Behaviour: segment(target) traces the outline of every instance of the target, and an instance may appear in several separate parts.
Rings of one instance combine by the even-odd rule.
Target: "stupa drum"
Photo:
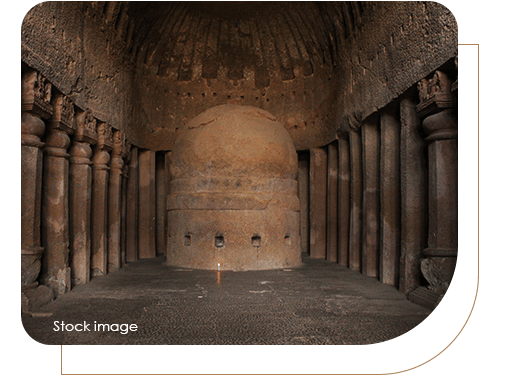
[[[223,105],[207,110],[188,123],[188,128],[179,135],[174,146],[170,167],[171,183],[167,206],[169,226],[167,261],[168,265],[201,269],[226,270],[258,270],[300,266],[301,260],[299,234],[299,204],[296,179],[298,167],[297,154],[287,131],[271,114],[258,108],[247,106]]]

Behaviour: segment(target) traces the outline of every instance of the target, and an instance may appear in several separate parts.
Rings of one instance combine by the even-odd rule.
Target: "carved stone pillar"
[[[71,278],[73,285],[89,283],[90,277],[91,233],[91,217],[92,163],[91,159],[93,151],[90,145],[95,144],[97,140],[96,125],[96,120],[90,111],[77,112],[76,121],[76,131],[73,137],[73,141],[70,151],[70,184],[69,191],[70,229],[70,256]]]
[[[420,95],[420,103],[417,108],[425,132],[428,145],[428,169],[429,211],[428,246],[423,252],[425,258],[421,263],[421,269],[422,273],[429,283],[429,290],[442,295],[446,291],[451,281],[456,264],[458,235],[457,224],[458,219],[457,200],[457,182],[458,176],[457,159],[458,155],[457,140],[457,100],[455,95],[451,92],[452,82],[444,72],[436,71],[433,78],[428,81],[424,80],[418,84]]]
[[[337,262],[338,258],[338,180],[338,167],[339,163],[338,154],[338,142],[336,141],[328,145],[327,150],[328,157],[327,182],[327,235],[326,240],[327,260],[334,262]]]
[[[310,198],[310,258],[326,258],[326,252],[327,200],[327,153],[325,149],[321,148],[310,149],[310,168],[309,182],[310,186],[309,190]]]
[[[125,133],[116,129],[113,134],[113,147],[110,162],[110,166],[108,192],[108,272],[113,272],[120,269],[122,260],[121,255],[121,217],[122,209],[121,205],[122,197],[122,178],[124,163],[124,158],[127,154],[126,145]]]
[[[126,262],[135,262],[138,258],[138,227],[139,185],[138,158],[138,147],[132,146],[130,154],[130,159],[127,183],[127,199],[126,222]]]
[[[350,227],[350,158],[348,136],[346,133],[339,136],[338,143],[339,166],[338,175],[338,192],[339,190],[338,199],[338,263],[348,268],[349,235]]]
[[[167,208],[166,204],[168,195],[168,184],[170,181],[169,172],[166,168],[165,159],[166,161],[166,152],[160,152],[156,154],[156,249],[157,255],[165,255],[167,250]]]
[[[300,206],[300,230],[301,248],[301,252],[309,254],[309,153],[299,152],[298,155],[298,191]]]
[[[71,270],[69,266],[69,162],[69,155],[66,151],[70,145],[70,135],[75,132],[74,106],[66,96],[60,94],[52,98],[53,113],[50,123],[49,133],[46,138],[46,145],[44,149],[42,212],[42,238],[45,249],[42,262],[41,282],[53,289],[56,295],[64,293],[71,289]]]
[[[155,152],[150,150],[140,150],[138,155],[139,159],[139,221],[138,226],[139,258],[152,258],[156,257],[156,198],[155,175]]]
[[[400,174],[401,196],[401,245],[399,291],[408,294],[420,285],[421,276],[420,263],[422,252],[426,245],[426,184],[426,172],[427,168],[424,156],[425,144],[420,131],[420,122],[415,108],[416,104],[415,100],[407,97],[400,102]]]
[[[91,234],[91,277],[107,275],[108,242],[107,244],[108,229],[107,227],[108,201],[108,179],[110,167],[108,165],[110,158],[109,152],[113,146],[113,138],[111,126],[104,122],[99,122],[97,126],[98,141],[95,146],[92,159],[93,163],[92,200],[91,219],[92,219]]]
[[[127,140],[126,147],[126,152],[125,163],[123,169],[122,178],[121,201],[121,267],[124,267],[126,263],[127,235],[127,185],[129,174],[129,165],[131,157],[131,143]]]
[[[350,155],[350,172],[351,176],[350,183],[351,187],[350,192],[351,199],[350,218],[349,255],[349,269],[360,271],[361,267],[362,215],[362,154],[361,137],[360,132],[352,129],[349,133]]]
[[[44,145],[41,139],[45,132],[45,120],[50,118],[53,112],[53,108],[50,104],[51,92],[51,85],[37,72],[32,70],[23,74],[22,79],[21,146],[21,280],[22,288],[36,288],[41,266],[41,261],[44,249],[41,244],[41,236],[40,232],[41,222],[41,201],[43,154],[42,149]]]
[[[381,210],[380,215],[381,238],[380,245],[381,254],[380,259],[380,279],[382,283],[397,286],[399,282],[400,235],[400,219],[401,215],[400,188],[400,125],[397,110],[393,105],[381,112],[380,124],[381,134],[380,161],[380,206]]]
[[[362,244],[361,261],[363,274],[372,277],[378,277],[380,262],[379,258],[380,242],[380,197],[379,193],[380,181],[380,137],[379,132],[378,119],[371,118],[364,121],[361,128],[363,180],[362,181],[363,188],[362,211]]]

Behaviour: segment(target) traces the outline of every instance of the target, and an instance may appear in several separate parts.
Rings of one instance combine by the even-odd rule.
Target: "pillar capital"
[[[21,144],[24,146],[30,146],[40,148],[44,147],[44,143],[41,141],[41,137],[44,135],[46,127],[44,121],[38,117],[35,116],[31,113],[27,112],[23,112],[21,118]]]
[[[132,157],[132,145],[130,141],[128,140],[127,139],[124,148],[123,157],[126,165],[128,165],[131,163]]]
[[[53,108],[53,112],[50,121],[50,127],[51,131],[58,131],[63,132],[69,135],[74,134],[76,128],[75,123],[75,112],[74,105],[70,98],[62,94],[58,93],[52,97],[51,104]]]
[[[457,138],[457,96],[452,92],[453,82],[443,71],[436,71],[431,80],[424,79],[418,83],[418,87],[420,102],[416,108],[418,114],[422,120],[423,130],[427,134],[426,141],[443,140]]]
[[[127,154],[127,150],[126,146],[127,142],[126,139],[126,135],[123,131],[117,130],[113,130],[113,137],[112,139],[113,143],[112,152],[112,156],[124,158]]]
[[[348,114],[344,116],[338,129],[338,136],[346,140],[349,138],[348,136],[350,132],[359,132],[362,124],[362,115],[358,112]]]
[[[70,163],[80,165],[91,165],[92,150],[90,146],[96,143],[97,139],[96,126],[96,120],[90,110],[84,111],[76,107],[75,118],[75,132],[73,136],[73,143],[70,149]]]
[[[74,141],[87,143],[92,145],[96,143],[98,139],[98,135],[96,131],[97,121],[93,114],[91,110],[88,109],[84,111],[77,109],[75,120],[76,130],[73,139]]]
[[[457,113],[456,109],[445,109],[438,113],[435,113],[425,118],[422,123],[423,129],[428,136],[424,139],[428,142],[439,140],[457,139],[458,135],[458,126]]]
[[[21,108],[22,112],[28,112],[44,120],[48,119],[52,116],[53,110],[51,103],[51,93],[52,87],[51,83],[38,72],[34,70],[30,70],[22,74]]]
[[[423,79],[418,82],[417,86],[419,94],[420,102],[417,106],[416,109],[421,119],[425,118],[448,109],[457,109],[457,97],[452,91],[452,87],[453,81],[449,78],[447,74],[441,71],[436,71],[431,79]]]
[[[42,148],[44,144],[41,139],[45,132],[46,126],[44,121],[50,118],[53,112],[52,104],[50,104],[51,96],[51,84],[40,74],[36,70],[31,70],[23,73],[22,77],[21,100],[22,104],[21,108],[22,112],[21,133],[21,145]]]
[[[129,165],[125,164],[123,168],[122,175],[123,178],[127,179],[129,177],[129,173],[130,167]]]
[[[64,132],[59,130],[53,130],[52,133],[47,136],[45,141],[46,145],[44,149],[45,153],[56,156],[68,157],[67,150],[70,144],[70,139],[68,135]]]
[[[75,118],[74,105],[68,97],[58,93],[52,97],[51,103],[53,110],[49,123],[50,129],[45,141],[46,145],[44,150],[46,154],[58,157],[68,158],[67,150],[71,143],[69,136],[73,134],[75,130]]]
[[[112,128],[109,124],[99,121],[96,130],[98,138],[96,146],[96,150],[100,150],[111,151],[114,145],[113,134]]]

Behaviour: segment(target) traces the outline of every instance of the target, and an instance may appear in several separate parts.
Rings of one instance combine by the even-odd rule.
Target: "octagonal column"
[[[362,168],[363,172],[362,181],[363,194],[362,199],[362,233],[361,254],[361,270],[363,274],[372,277],[379,277],[380,223],[380,197],[379,193],[380,175],[379,171],[380,165],[380,138],[378,118],[369,118],[364,121],[361,128],[362,154]]]
[[[406,97],[400,103],[400,176],[401,198],[401,220],[400,243],[401,247],[400,262],[399,291],[408,294],[420,285],[421,276],[420,263],[422,252],[426,245],[426,231],[427,227],[426,220],[427,213],[426,208],[426,159],[424,158],[425,144],[420,128],[420,121],[415,108],[417,103],[412,97]]]
[[[91,235],[91,217],[92,163],[90,159],[92,156],[92,150],[91,145],[95,144],[97,140],[96,125],[97,121],[90,111],[78,111],[76,118],[76,130],[70,150],[70,185],[69,189],[70,231],[70,256],[71,278],[73,285],[89,283],[90,277]]]
[[[454,272],[457,254],[457,243],[458,233],[457,229],[458,213],[457,207],[458,193],[457,181],[458,177],[457,157],[458,153],[457,140],[457,103],[456,96],[451,92],[452,82],[446,74],[437,70],[432,79],[421,81],[418,85],[421,101],[417,108],[428,143],[428,160],[429,176],[428,180],[429,202],[428,208],[429,212],[428,247],[422,252],[426,258],[421,262],[421,269],[422,273],[430,284],[429,289],[434,292],[442,294],[447,290]]]
[[[121,215],[122,209],[121,205],[122,197],[122,177],[124,165],[124,158],[127,154],[125,133],[116,129],[113,134],[113,147],[110,162],[110,168],[108,190],[108,272],[118,271],[121,267]]]
[[[381,252],[380,259],[380,279],[382,283],[391,285],[398,286],[399,280],[400,238],[400,225],[401,209],[400,194],[401,190],[400,185],[400,126],[398,112],[393,103],[381,112],[380,123],[380,197],[380,248]]]
[[[132,262],[137,261],[138,257],[138,211],[139,183],[138,160],[138,147],[132,146],[130,153],[130,161],[128,167],[127,190],[126,228],[126,262]]]
[[[350,159],[348,135],[345,133],[339,136],[338,143],[339,160],[338,181],[338,202],[338,262],[344,266],[348,268],[349,237],[350,233]]]
[[[108,165],[110,158],[109,152],[113,146],[113,138],[111,126],[104,122],[99,122],[97,126],[98,141],[94,148],[92,160],[93,164],[92,197],[92,202],[91,217],[93,221],[91,228],[91,277],[107,275],[107,268],[108,246],[107,241],[108,229],[107,225],[108,205],[108,179],[110,167]]]
[[[309,210],[310,214],[310,256],[313,258],[326,258],[327,219],[327,151],[323,148],[310,149],[309,184],[310,206]]]
[[[131,143],[127,141],[127,148],[128,153],[124,161],[123,173],[123,177],[121,187],[121,267],[124,267],[126,264],[126,260],[128,236],[128,180],[130,177],[130,165],[132,154],[131,147]]]
[[[67,150],[70,145],[70,135],[75,132],[74,106],[66,96],[59,94],[52,98],[53,113],[50,123],[50,131],[46,138],[46,144],[44,151],[42,206],[42,238],[45,249],[42,262],[41,281],[53,289],[56,295],[64,293],[71,289],[71,271],[69,265],[69,158]]]
[[[155,151],[147,150],[139,150],[138,158],[139,160],[139,196],[138,229],[138,253],[139,258],[152,258],[156,257],[156,200],[155,173]]]
[[[40,273],[42,256],[44,249],[41,244],[41,236],[40,232],[41,222],[41,202],[42,180],[43,154],[42,149],[45,145],[40,139],[44,135],[46,126],[44,120],[49,119],[54,111],[50,104],[51,92],[51,85],[36,71],[31,70],[22,75],[22,101],[21,124],[21,282],[22,286],[35,287]]]
[[[326,248],[326,259],[333,262],[338,262],[338,172],[339,168],[338,149],[338,141],[335,141],[327,146],[327,152],[327,225]]]
[[[362,153],[361,136],[359,130],[351,130],[349,133],[350,157],[350,194],[351,198],[350,219],[349,252],[349,268],[358,271],[361,269],[361,254],[362,232]]]

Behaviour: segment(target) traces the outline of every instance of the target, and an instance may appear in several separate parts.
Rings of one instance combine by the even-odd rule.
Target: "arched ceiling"
[[[359,114],[367,116],[401,94],[414,83],[453,57],[457,50],[457,25],[449,10],[434,2],[139,2],[44,2],[34,7],[25,17],[22,30],[22,60],[29,66],[40,71],[62,92],[69,95],[78,106],[92,108],[96,117],[125,131],[137,146],[157,150],[171,150],[176,137],[192,118],[212,107],[224,104],[238,104],[258,107],[274,115],[288,130],[298,150],[322,146],[332,141],[345,116]]]
[[[335,68],[345,56],[346,43],[355,41],[367,16],[372,13],[373,3],[353,2],[283,2],[275,1],[239,2],[194,2],[114,2],[94,3],[89,17],[99,16],[106,23],[105,27],[118,35],[116,49],[122,56],[122,61],[133,66],[133,108],[129,132],[138,145],[158,150],[171,149],[177,136],[191,118],[211,107],[223,104],[238,104],[258,107],[272,114],[287,128],[298,150],[331,142],[335,137],[334,119],[336,115],[331,106],[337,95],[338,87],[334,83]]]
[[[119,36],[125,41],[125,53],[138,65],[144,64],[155,69],[158,76],[173,76],[179,81],[189,81],[194,72],[206,79],[216,78],[220,66],[227,68],[228,78],[234,80],[243,78],[243,68],[250,68],[255,71],[256,80],[261,86],[268,85],[268,72],[278,70],[283,80],[292,80],[299,71],[302,76],[309,76],[321,67],[336,65],[339,50],[344,40],[354,35],[362,21],[363,12],[366,5],[360,2],[269,2],[105,2],[103,12],[106,21],[115,25]]]
[[[130,90],[132,110],[128,129],[139,145],[155,149],[170,149],[179,133],[193,117],[211,107],[228,103],[256,106],[272,114],[287,128],[298,150],[324,145],[336,138],[336,129],[346,115],[361,112],[367,115],[376,110],[377,97],[384,103],[395,97],[418,78],[417,72],[426,72],[426,57],[437,57],[439,42],[446,39],[436,37],[454,29],[447,12],[428,2],[278,2],[91,2],[84,6],[94,8],[84,12],[94,25],[102,24],[95,39],[96,30],[90,31],[90,52],[96,48],[96,41],[106,40],[107,52],[116,51],[115,59],[128,71],[132,81]]]

